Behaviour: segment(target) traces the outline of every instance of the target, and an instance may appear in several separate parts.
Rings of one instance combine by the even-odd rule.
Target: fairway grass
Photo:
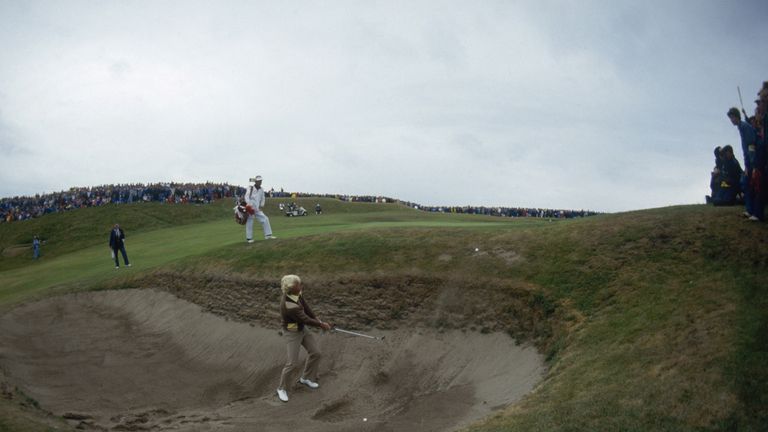
[[[132,267],[125,267],[121,257],[121,269],[115,269],[108,244],[92,246],[54,258],[45,258],[22,267],[0,272],[0,308],[10,306],[22,301],[46,296],[51,291],[59,292],[93,288],[98,284],[110,281],[119,282],[143,271],[160,269],[185,258],[204,256],[209,253],[215,256],[217,250],[223,250],[225,254],[236,253],[232,250],[246,248],[258,250],[270,247],[261,240],[252,245],[245,246],[243,227],[237,225],[230,219],[220,219],[216,221],[158,229],[135,235],[128,232],[126,247]],[[280,242],[305,236],[314,236],[353,230],[422,229],[438,228],[449,229],[491,230],[510,226],[510,221],[503,222],[487,217],[474,217],[449,220],[437,214],[426,220],[410,220],[395,212],[378,212],[352,213],[331,216],[288,218],[272,217],[273,228]],[[257,223],[255,228],[259,233],[260,227]]]

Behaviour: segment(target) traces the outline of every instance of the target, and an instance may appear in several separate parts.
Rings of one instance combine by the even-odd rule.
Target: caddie
[[[248,180],[254,183],[247,190],[244,198],[247,205],[246,208],[248,214],[248,218],[246,224],[246,241],[253,244],[253,223],[254,219],[258,219],[263,229],[265,239],[275,239],[276,237],[272,235],[269,219],[263,211],[266,199],[264,191],[261,187],[262,181],[262,176],[257,176]]]

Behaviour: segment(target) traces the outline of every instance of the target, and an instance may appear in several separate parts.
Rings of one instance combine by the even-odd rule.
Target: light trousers
[[[253,229],[254,219],[258,220],[262,226],[265,238],[266,237],[272,236],[272,232],[269,220],[265,213],[259,212],[252,215],[249,215],[246,224],[246,239],[249,240],[253,239]]]
[[[286,342],[287,350],[287,361],[282,371],[279,387],[281,389],[288,389],[288,385],[293,383],[296,379],[294,372],[298,364],[300,346],[304,346],[308,354],[301,377],[308,380],[316,381],[317,377],[318,367],[321,356],[319,347],[313,334],[306,329],[296,332],[284,331],[283,337]]]

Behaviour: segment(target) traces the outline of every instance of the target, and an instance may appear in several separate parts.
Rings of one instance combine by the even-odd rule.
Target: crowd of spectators
[[[349,202],[360,202],[383,203],[388,203],[399,202],[399,201],[388,197],[376,196],[364,196],[340,194],[323,194],[300,192],[286,192],[281,188],[278,192],[273,189],[267,192],[267,196],[273,198],[290,198],[294,199],[303,198],[329,198]]]
[[[171,204],[206,204],[222,198],[234,198],[245,195],[245,188],[227,184],[207,183],[203,184],[185,183],[156,183],[148,184],[105,185],[93,187],[74,187],[66,191],[27,197],[0,198],[0,223],[26,220],[49,214],[81,208],[100,206],[108,204],[125,204],[137,202],[159,202]],[[388,203],[399,203],[418,210],[429,212],[487,215],[509,217],[569,218],[596,215],[596,212],[581,210],[561,210],[533,208],[469,206],[424,206],[416,203],[380,196],[333,194],[322,194],[299,192],[285,192],[282,188],[277,191],[273,189],[267,191],[267,196],[273,198],[329,198],[347,202]]]
[[[244,194],[244,188],[226,184],[206,183],[202,184],[184,183],[156,183],[152,184],[132,184],[106,185],[91,187],[73,187],[66,191],[23,197],[4,198],[0,199],[0,223],[25,220],[34,218],[49,214],[87,207],[94,207],[109,204],[126,204],[136,202],[159,202],[175,204],[206,204],[217,199]]]
[[[289,197],[294,199],[303,198],[332,198],[348,202],[394,203],[398,203],[419,210],[429,212],[484,215],[506,217],[530,217],[556,219],[562,219],[592,216],[600,213],[587,210],[576,210],[533,208],[511,207],[460,206],[426,206],[416,203],[380,196],[371,196],[320,194],[304,193],[285,193],[281,188],[280,192],[269,191],[268,195],[272,197]]]
[[[587,210],[575,210],[555,209],[535,208],[507,207],[464,206],[463,207],[451,206],[422,206],[418,204],[407,202],[401,202],[410,207],[429,212],[471,214],[508,217],[529,217],[538,218],[561,219],[592,216],[599,213]]]
[[[730,121],[738,130],[741,142],[741,153],[744,164],[744,170],[734,156],[734,151],[730,145],[715,148],[715,167],[712,172],[710,181],[711,195],[707,197],[707,202],[716,205],[745,205],[744,217],[751,221],[764,221],[764,205],[768,196],[768,146],[766,130],[768,123],[768,81],[764,81],[755,101],[754,115],[750,116],[742,106],[741,111],[734,107],[728,110],[726,114]]]

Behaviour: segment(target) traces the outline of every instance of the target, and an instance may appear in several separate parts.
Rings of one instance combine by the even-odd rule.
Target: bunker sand
[[[285,348],[278,330],[230,320],[205,312],[198,306],[156,289],[137,289],[71,294],[21,306],[0,317],[0,364],[10,381],[38,401],[41,407],[86,430],[292,431],[452,431],[513,403],[532,390],[545,371],[541,355],[531,346],[519,346],[506,334],[402,328],[369,332],[387,337],[382,341],[316,332],[323,352],[317,391],[298,385],[289,390],[290,401],[285,405],[276,398],[275,390],[285,358]]]

